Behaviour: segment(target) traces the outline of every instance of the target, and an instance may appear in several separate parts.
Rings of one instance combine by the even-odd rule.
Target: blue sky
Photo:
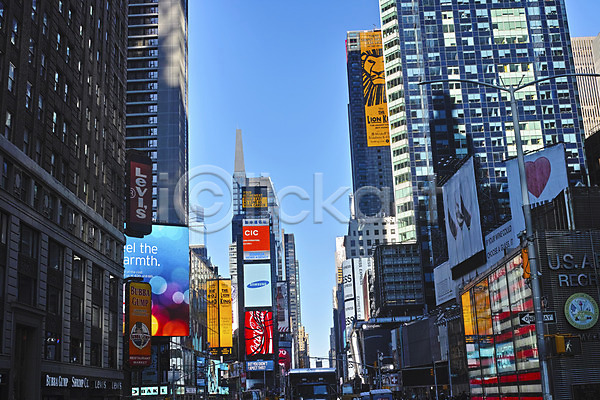
[[[344,44],[346,31],[379,28],[378,2],[374,0],[308,0],[295,2],[266,0],[248,1],[232,0],[226,1],[189,1],[189,98],[190,168],[212,164],[232,175],[234,162],[235,129],[243,130],[246,171],[257,174],[269,173],[277,190],[293,186],[302,188],[312,200],[301,200],[290,195],[282,200],[282,209],[291,216],[305,210],[310,212],[308,218],[299,224],[283,225],[286,232],[295,233],[297,257],[300,263],[302,322],[308,330],[311,356],[327,356],[329,348],[329,334],[332,323],[332,289],[335,284],[334,254],[336,237],[346,233],[346,226],[324,211],[322,221],[314,211],[314,198],[326,199],[340,188],[351,186],[347,113],[348,98]],[[589,15],[600,16],[600,3],[596,0],[566,0],[572,36],[594,36],[600,32],[600,25]],[[209,253],[223,275],[228,277],[228,245],[230,241],[230,226],[208,236]],[[203,193],[200,197],[192,176],[190,203],[208,207],[223,199]],[[341,213],[348,215],[348,198],[345,194],[334,204]],[[322,174],[322,196],[318,196],[318,180],[314,174]],[[222,212],[208,219],[209,223],[224,217]],[[216,179],[215,184],[225,190],[225,186]]]

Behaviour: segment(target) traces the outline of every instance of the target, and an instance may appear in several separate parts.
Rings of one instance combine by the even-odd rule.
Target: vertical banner
[[[221,279],[219,282],[219,345],[222,355],[231,354],[233,344],[232,341],[232,320],[231,287],[231,281],[228,279]]]
[[[189,235],[187,227],[162,225],[155,225],[151,234],[143,238],[126,237],[126,244],[124,248],[124,278],[139,277],[152,286],[152,336],[189,336]]]
[[[387,102],[385,90],[385,81],[383,52],[381,31],[374,31],[372,32],[360,32],[360,42],[363,85],[363,93],[367,140],[367,147],[382,146],[390,146]]]
[[[245,311],[245,331],[246,355],[250,356],[259,355],[268,355],[273,354],[273,327],[272,312],[268,311]]]
[[[450,267],[452,268],[484,249],[481,227],[479,206],[474,171],[473,157],[471,157],[448,181],[443,187],[443,200],[445,212],[445,220]]]
[[[211,353],[216,355],[218,352],[220,338],[219,333],[219,307],[218,303],[219,291],[219,281],[216,279],[209,279],[207,282],[207,340],[209,344],[209,349]]]
[[[128,339],[127,352],[127,363],[131,366],[145,367],[151,365],[151,307],[152,303],[151,296],[151,288],[150,284],[142,282],[127,282],[125,286],[126,294],[126,331]]]
[[[152,232],[152,163],[150,158],[144,153],[131,150],[127,150],[127,176],[128,192],[126,208],[126,223],[125,232],[128,236],[137,237],[142,237]]]

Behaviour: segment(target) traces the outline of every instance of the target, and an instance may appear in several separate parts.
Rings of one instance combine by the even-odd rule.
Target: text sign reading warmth
[[[152,286],[152,336],[189,336],[189,236],[187,227],[159,225],[154,225],[152,233],[144,238],[138,238],[126,237],[126,245],[124,249],[124,256],[125,278],[134,277],[139,277]]]

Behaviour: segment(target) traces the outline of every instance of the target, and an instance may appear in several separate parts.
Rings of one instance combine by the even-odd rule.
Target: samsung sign
[[[259,264],[244,264],[244,274],[243,278],[244,282],[244,305],[246,308],[257,307],[272,307],[272,298],[273,286],[271,283],[271,267],[270,263],[263,263]]]

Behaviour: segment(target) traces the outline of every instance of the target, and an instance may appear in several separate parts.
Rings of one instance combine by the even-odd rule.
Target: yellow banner
[[[221,280],[220,283],[219,307],[220,321],[220,346],[218,347],[225,348],[232,347],[232,315],[231,292],[231,280]]]
[[[219,343],[219,310],[218,308],[219,280],[209,280],[207,284],[207,337],[210,348],[218,348],[220,344]]]
[[[360,42],[362,69],[363,85],[363,97],[364,101],[367,142],[368,147],[381,146],[389,146],[390,142],[389,133],[387,102],[385,90],[385,82],[382,40],[380,31],[373,32],[360,32]]]

